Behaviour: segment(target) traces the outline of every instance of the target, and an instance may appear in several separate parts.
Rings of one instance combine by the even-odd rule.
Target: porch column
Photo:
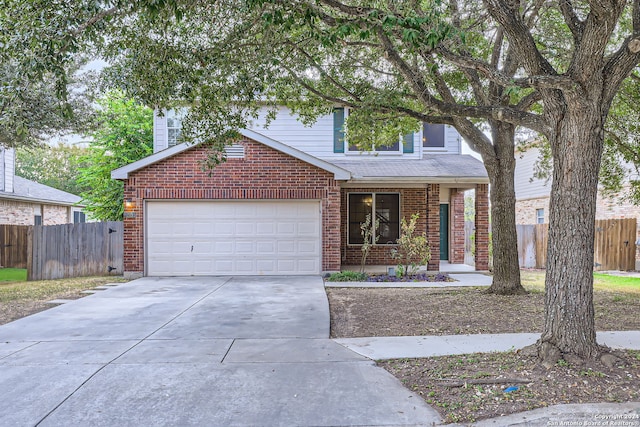
[[[460,264],[464,263],[465,249],[465,232],[464,227],[465,223],[464,212],[464,192],[457,189],[452,189],[450,198],[452,219],[451,224],[451,258],[450,262],[453,263]]]
[[[475,198],[475,271],[485,271],[489,269],[489,205],[488,184],[477,184]]]
[[[427,267],[428,271],[439,271],[440,267],[440,184],[427,184],[426,194],[427,198],[426,204],[427,208],[426,236],[431,250],[431,257]]]

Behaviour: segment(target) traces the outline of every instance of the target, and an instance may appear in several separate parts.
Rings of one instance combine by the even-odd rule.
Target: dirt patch
[[[540,292],[534,292],[526,295],[502,296],[487,294],[484,289],[474,288],[327,288],[331,310],[331,337],[336,338],[345,337],[443,335],[501,333],[542,332],[543,327],[544,295]],[[598,292],[594,297],[597,330],[640,330],[640,297],[627,294]]]
[[[575,403],[640,401],[640,351],[615,351],[621,362],[610,368],[597,361],[584,365],[572,365],[562,362],[548,370],[539,364],[537,358],[519,351],[513,352],[384,361],[379,364],[401,380],[407,387],[420,395],[439,412],[446,422],[469,422],[558,404]],[[331,337],[442,335],[497,333],[541,332],[543,327],[544,295],[540,292],[508,297],[485,294],[484,289],[474,288],[327,288],[331,313]],[[597,330],[640,330],[640,295],[608,292],[595,292],[594,297]],[[517,387],[517,391],[505,392],[508,387]]]
[[[82,292],[109,283],[126,282],[120,277],[90,277],[86,278],[77,278],[42,281],[8,283],[0,285],[0,325],[19,319],[56,306],[46,302],[56,299],[76,299],[90,295]]]
[[[538,364],[534,357],[512,352],[506,353],[489,353],[421,359],[392,360],[378,363],[399,379],[405,386],[418,394],[437,410],[446,422],[470,422],[557,404],[605,402],[624,402],[640,400],[640,351],[615,351],[616,355],[626,362],[627,366],[609,368],[598,362],[587,367],[561,364],[548,370]]]

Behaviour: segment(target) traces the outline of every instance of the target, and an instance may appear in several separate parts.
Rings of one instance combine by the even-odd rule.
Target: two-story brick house
[[[305,127],[287,108],[282,108],[267,129],[264,117],[258,118],[250,129],[240,131],[242,137],[227,148],[227,160],[212,171],[203,170],[202,162],[208,154],[205,147],[177,143],[181,122],[172,111],[156,115],[154,121],[154,154],[112,172],[112,177],[125,182],[125,271],[128,276],[247,274],[317,274],[360,263],[362,240],[360,225],[368,214],[380,220],[376,233],[379,237],[367,261],[374,265],[395,265],[389,253],[400,233],[400,219],[419,213],[419,230],[426,233],[433,253],[428,269],[438,271],[440,259],[455,263],[464,263],[464,190],[476,189],[476,270],[486,270],[488,258],[488,179],[482,163],[473,157],[461,154],[461,137],[450,126],[425,124],[420,131],[399,139],[397,144],[371,152],[360,152],[345,140],[343,126],[347,110],[337,107],[332,114],[322,117],[312,127]]]

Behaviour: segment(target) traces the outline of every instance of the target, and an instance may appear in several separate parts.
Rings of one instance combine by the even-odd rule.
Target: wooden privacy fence
[[[636,250],[635,242],[636,238],[637,223],[635,218],[623,219],[597,220],[595,225],[594,254],[594,270],[620,270],[624,271],[635,270]],[[548,224],[537,224],[535,225],[517,225],[519,262],[521,267],[542,269],[546,267],[547,246],[548,238]]]
[[[110,274],[123,274],[123,222],[101,222],[99,223],[85,223],[48,226],[36,226],[30,227],[30,233],[28,255],[28,280],[41,280],[88,276],[102,276]]]
[[[4,224],[0,226],[0,266],[7,268],[18,268],[23,269],[27,268],[28,252],[28,236],[30,226],[22,225],[8,225]]]

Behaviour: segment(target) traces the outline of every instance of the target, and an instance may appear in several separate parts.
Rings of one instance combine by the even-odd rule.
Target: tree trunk
[[[492,124],[492,133],[495,155],[491,162],[485,160],[490,182],[491,220],[493,256],[493,280],[488,292],[503,295],[525,294],[525,290],[521,284],[517,245],[517,236],[515,218],[515,199],[514,176],[515,169],[514,146],[514,126],[509,124],[497,122]]]
[[[539,342],[539,354],[545,363],[554,363],[564,355],[568,354],[585,359],[596,357],[599,352],[596,340],[593,299],[593,273],[595,217],[598,178],[603,142],[603,125],[605,118],[600,112],[600,103],[582,100],[582,104],[568,104],[564,113],[558,116],[556,134],[550,139],[554,160],[554,170],[550,204],[550,219],[545,290],[545,322],[544,331]]]

